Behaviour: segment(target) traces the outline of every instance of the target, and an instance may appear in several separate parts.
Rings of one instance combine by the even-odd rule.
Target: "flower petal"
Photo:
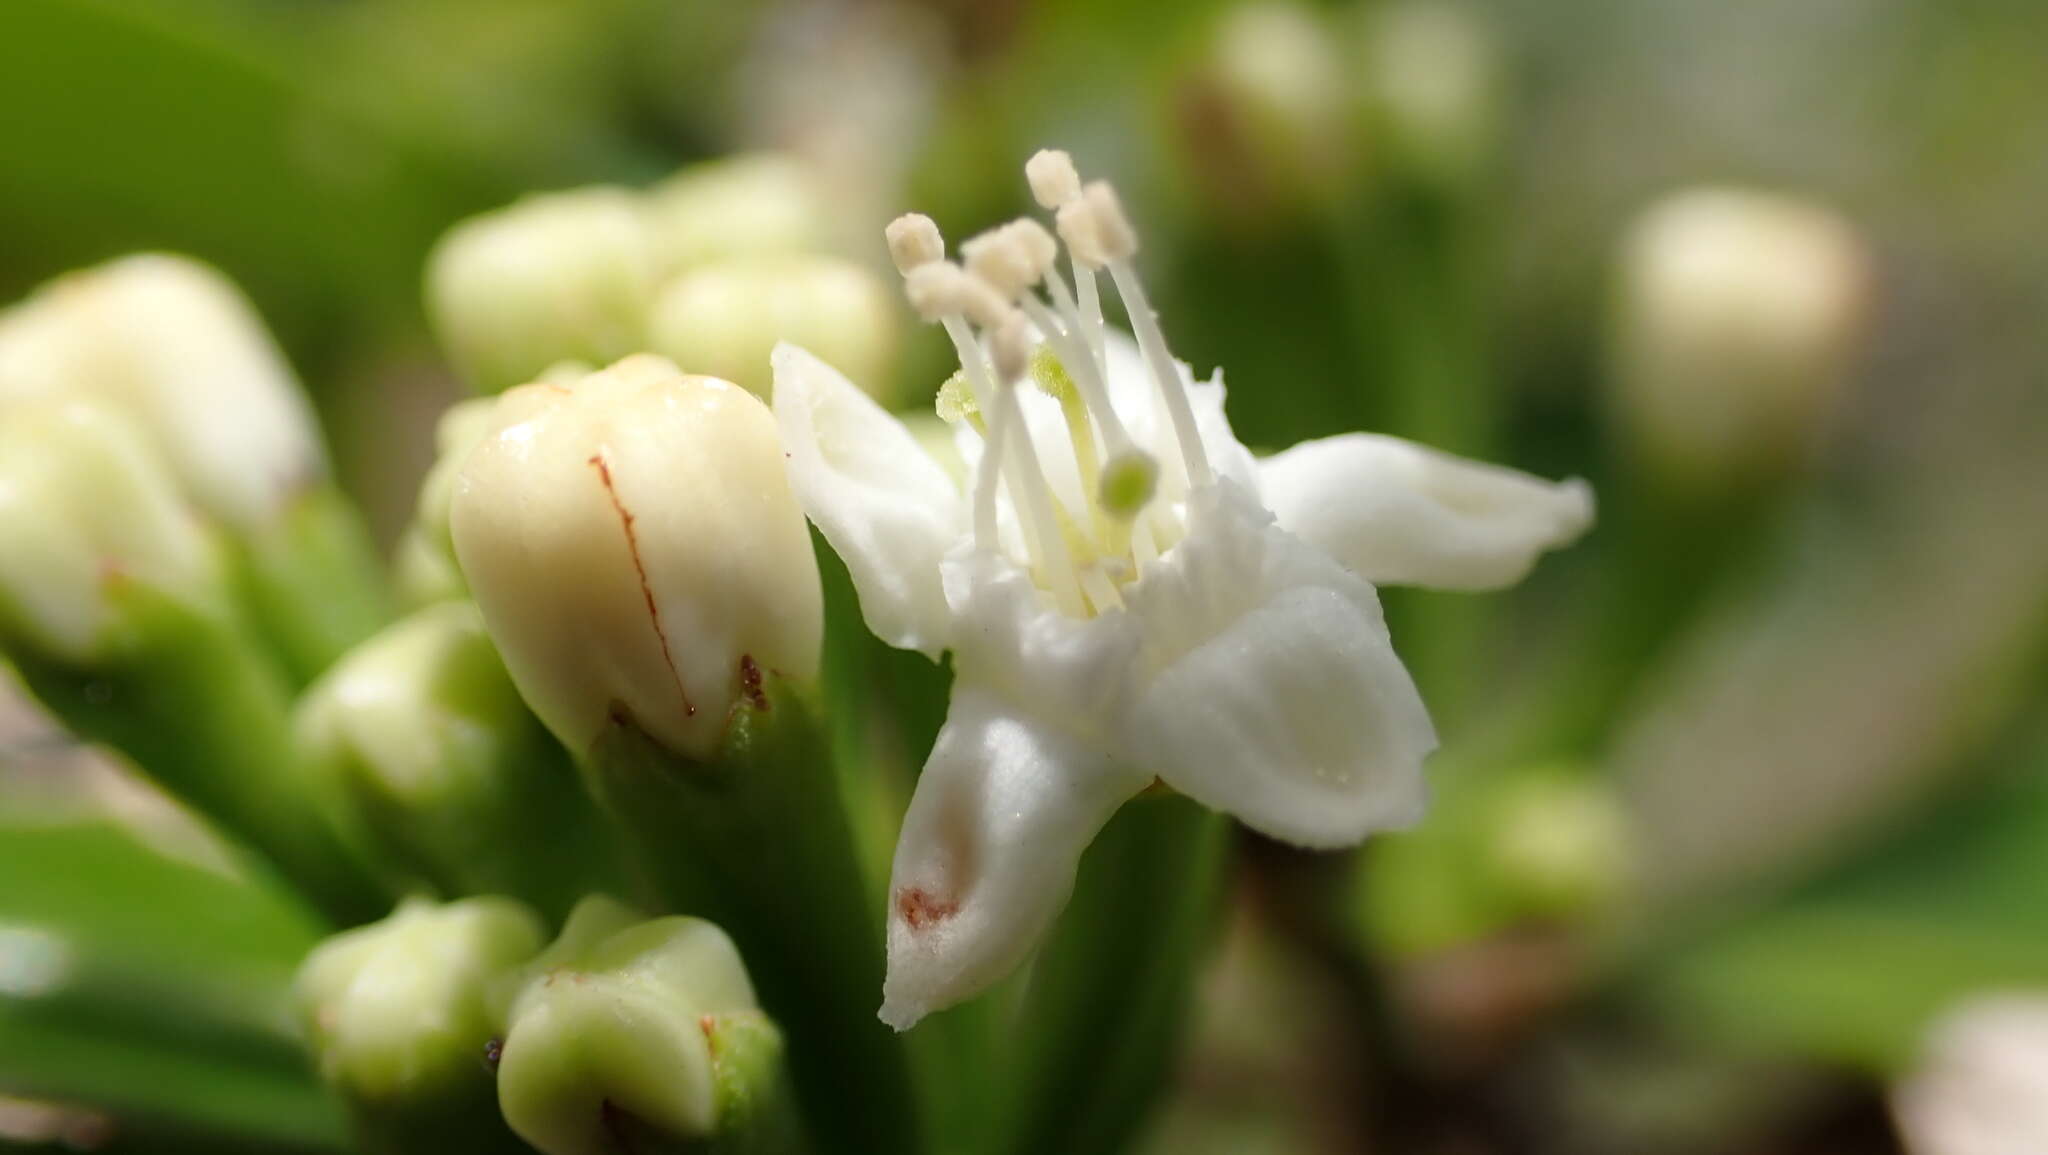
[[[1594,505],[1591,487],[1576,477],[1556,484],[1507,468],[1462,459],[1393,437],[1353,433],[1300,444],[1260,463],[1260,492],[1283,528],[1324,549],[1369,581],[1469,590],[1500,588],[1522,580],[1539,554],[1576,540],[1593,523]]]
[[[971,997],[1006,976],[1023,961],[1064,906],[1071,892],[1079,857],[1117,807],[1151,780],[1123,766],[1110,753],[1017,710],[1005,697],[964,680],[956,684],[949,715],[920,778],[899,839],[892,872],[888,926],[888,969],[880,1018],[901,1031],[927,1014]]]
[[[1057,720],[1063,730],[1105,744],[1111,741],[1131,683],[1133,668],[1141,643],[1139,624],[1126,614],[1112,613],[1086,619],[1069,617],[1055,609],[1051,596],[1035,584],[1027,571],[1003,556],[962,546],[942,566],[947,598],[957,624],[953,661],[960,681],[984,685],[1039,717]]]
[[[1226,480],[1191,495],[1189,535],[1127,592],[1127,604],[1145,628],[1144,680],[1127,715],[1125,735],[1131,758],[1179,790],[1272,836],[1312,848],[1354,843],[1372,831],[1408,825],[1418,818],[1425,799],[1421,763],[1436,743],[1432,725],[1412,681],[1393,650],[1373,587],[1313,547],[1280,529],[1243,489]]]
[[[772,354],[773,402],[794,491],[806,512],[848,567],[869,629],[887,643],[937,657],[948,645],[952,631],[938,571],[943,556],[964,533],[963,504],[951,479],[905,427],[837,371],[800,347],[783,343]]]

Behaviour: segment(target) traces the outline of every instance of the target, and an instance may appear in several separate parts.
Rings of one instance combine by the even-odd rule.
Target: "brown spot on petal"
[[[958,903],[940,899],[921,888],[911,887],[897,893],[896,904],[898,914],[912,930],[921,930],[927,925],[943,921],[955,915],[959,908]]]
[[[742,655],[739,665],[740,692],[756,710],[766,711],[770,708],[769,701],[763,688],[763,671],[750,655]]]
[[[626,508],[617,491],[603,453],[591,455],[588,463],[596,468],[608,498],[619,519],[650,621],[657,638],[664,661],[672,677],[686,716],[694,717],[696,710],[684,687],[665,632],[638,545],[633,514]]]

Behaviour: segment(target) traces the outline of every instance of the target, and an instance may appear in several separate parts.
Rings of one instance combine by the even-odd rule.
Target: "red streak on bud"
[[[619,518],[647,611],[665,662],[677,689],[686,716],[695,717],[696,708],[689,698],[672,655],[638,545],[633,516],[627,509],[618,494],[606,461],[601,453],[590,456],[588,463],[596,468],[609,500]]]

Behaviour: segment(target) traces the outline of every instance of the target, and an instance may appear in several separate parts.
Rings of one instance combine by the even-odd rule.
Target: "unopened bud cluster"
[[[794,159],[765,153],[697,165],[646,191],[604,186],[540,195],[465,222],[449,232],[429,260],[427,304],[444,347],[474,389],[492,392],[539,379],[560,361],[600,366],[639,351],[655,351],[694,373],[721,377],[766,395],[770,352],[777,340],[801,341],[877,394],[887,392],[893,378],[900,323],[887,290],[867,268],[822,249],[830,208],[815,176]]]

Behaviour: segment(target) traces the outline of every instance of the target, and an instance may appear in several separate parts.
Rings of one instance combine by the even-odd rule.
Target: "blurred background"
[[[1353,855],[1303,855],[1244,836],[1176,1073],[1140,1144],[1153,1152],[1958,1153],[2031,1149],[1947,1145],[1948,1096],[2047,1096],[2048,1038],[1973,1052],[2014,995],[2048,997],[2048,274],[2048,16],[2036,0],[1353,0],[925,0],[704,0],[8,0],[0,26],[0,302],[67,270],[145,248],[212,261],[246,289],[316,398],[342,479],[390,548],[410,517],[440,411],[467,391],[436,345],[421,287],[429,250],[452,224],[530,193],[604,183],[646,188],[713,157],[776,150],[816,175],[812,246],[882,273],[885,221],[914,207],[960,237],[1029,208],[1020,160],[1047,145],[1116,180],[1147,244],[1141,257],[1177,355],[1227,372],[1236,429],[1261,450],[1361,427],[1596,486],[1602,519],[1591,536],[1497,598],[1387,590],[1391,624],[1443,732],[1430,819]],[[10,705],[0,748],[0,1148],[330,1149],[340,1129],[293,1049],[244,995],[286,981],[316,932],[293,909],[234,875],[188,817]],[[863,384],[905,410],[925,407],[950,365],[941,339],[896,311],[899,345]]]

